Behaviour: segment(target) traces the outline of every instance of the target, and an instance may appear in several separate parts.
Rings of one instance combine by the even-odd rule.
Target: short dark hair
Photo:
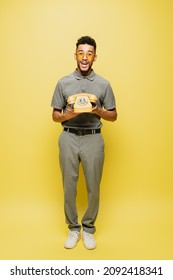
[[[94,39],[89,36],[82,36],[82,37],[78,39],[76,44],[76,48],[81,44],[87,44],[93,46],[95,51],[96,51],[96,46],[97,48],[96,41]]]

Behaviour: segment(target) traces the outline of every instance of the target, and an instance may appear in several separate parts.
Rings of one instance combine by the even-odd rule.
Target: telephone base
[[[85,108],[80,108],[82,107],[75,108],[74,106],[74,112],[77,113],[85,113],[93,111],[92,110],[92,108],[87,108],[89,107]]]
[[[71,96],[70,95],[67,101],[69,105],[73,105],[74,111],[76,113],[80,113],[91,112],[92,110],[92,108],[96,102],[97,98],[95,95],[86,93],[78,93],[80,94],[76,94]]]

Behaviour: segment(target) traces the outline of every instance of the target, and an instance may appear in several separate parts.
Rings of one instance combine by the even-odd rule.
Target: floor
[[[94,250],[86,250],[81,239],[73,250],[64,249],[63,244],[68,233],[68,229],[64,222],[63,207],[62,203],[57,204],[56,200],[53,201],[30,198],[25,198],[23,201],[15,199],[8,199],[1,201],[0,208],[1,217],[0,226],[0,260],[58,260],[74,260],[78,259],[85,260],[89,259],[98,260],[144,260],[173,259],[173,204],[171,199],[140,197],[138,199],[131,197],[119,198],[116,202],[106,206],[102,198],[99,215],[97,221],[97,229],[95,236],[97,243],[97,248]],[[83,210],[81,206],[81,213]],[[81,214],[79,213],[79,219]]]

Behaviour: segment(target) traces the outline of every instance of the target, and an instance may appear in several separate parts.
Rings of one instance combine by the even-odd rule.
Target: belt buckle
[[[80,136],[84,135],[84,130],[76,130],[76,135]]]

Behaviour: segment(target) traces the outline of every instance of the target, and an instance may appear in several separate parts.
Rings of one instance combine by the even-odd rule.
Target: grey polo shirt
[[[87,76],[82,76],[76,69],[74,72],[68,75],[61,78],[58,82],[55,89],[52,99],[51,106],[56,109],[65,111],[67,107],[67,101],[68,97],[74,94],[81,93],[89,93],[97,95],[97,106],[101,107],[107,110],[113,110],[116,106],[115,97],[113,91],[109,82],[105,79],[97,74],[92,70],[91,74]],[[72,128],[77,128],[94,129],[101,128],[102,124],[99,116],[95,114],[86,113],[82,113],[72,119],[62,123],[63,127]]]

